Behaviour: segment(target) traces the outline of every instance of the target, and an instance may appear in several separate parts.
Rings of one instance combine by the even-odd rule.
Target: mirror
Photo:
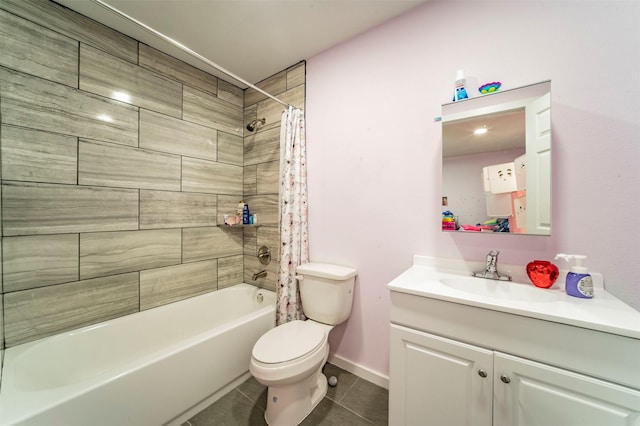
[[[551,235],[551,121],[550,80],[537,84],[493,93],[442,105],[442,230],[447,231],[486,232],[504,232],[514,234]]]

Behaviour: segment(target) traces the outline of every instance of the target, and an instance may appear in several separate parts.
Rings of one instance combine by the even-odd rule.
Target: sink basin
[[[533,302],[547,302],[559,300],[557,292],[553,290],[543,289],[528,285],[512,282],[470,277],[455,277],[451,278],[440,278],[440,282],[444,285],[452,289],[477,296],[505,300]]]

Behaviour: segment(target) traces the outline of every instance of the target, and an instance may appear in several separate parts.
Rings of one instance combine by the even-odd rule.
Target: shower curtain
[[[300,295],[295,270],[297,266],[308,262],[309,254],[307,214],[306,151],[304,113],[299,109],[290,106],[283,111],[281,122],[280,154],[280,255],[278,299],[276,321],[277,325],[298,319],[305,319],[300,299]]]

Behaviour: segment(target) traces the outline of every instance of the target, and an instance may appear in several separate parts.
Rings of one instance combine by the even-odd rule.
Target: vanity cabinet
[[[493,370],[493,355],[492,351],[400,326],[392,324],[390,339],[390,404],[389,425],[413,425],[492,426]]]
[[[503,426],[627,426],[640,424],[640,391],[553,366],[399,325],[391,324],[390,406],[389,425]]]

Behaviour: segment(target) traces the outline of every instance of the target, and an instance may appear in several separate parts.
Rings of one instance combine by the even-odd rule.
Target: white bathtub
[[[235,286],[40,340],[6,349],[0,393],[0,425],[92,426],[97,425],[140,426],[179,425],[249,377],[248,370],[252,347],[259,337],[275,325],[275,294],[246,284]],[[259,293],[265,299],[259,303]]]

